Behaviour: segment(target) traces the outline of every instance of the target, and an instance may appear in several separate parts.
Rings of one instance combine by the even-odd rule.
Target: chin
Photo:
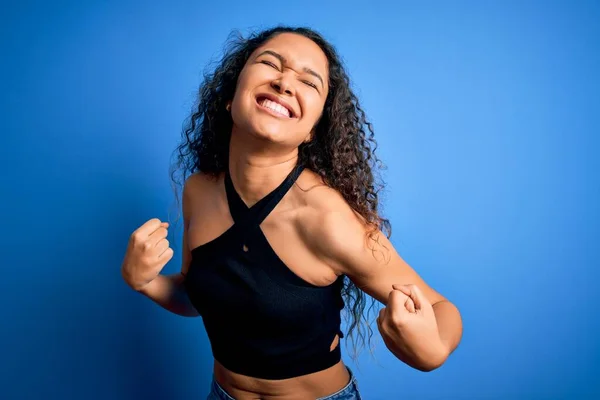
[[[290,129],[278,121],[266,121],[262,120],[261,116],[253,116],[253,121],[250,121],[245,130],[253,136],[269,142],[280,143],[289,138],[289,134]]]
[[[281,143],[285,142],[287,138],[285,134],[284,130],[280,129],[275,130],[273,129],[259,129],[251,131],[254,136],[265,141],[272,143]]]

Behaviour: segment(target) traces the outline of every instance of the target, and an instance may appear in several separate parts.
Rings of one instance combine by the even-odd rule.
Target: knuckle
[[[138,230],[134,232],[132,236],[136,242],[140,242],[143,241],[144,236],[142,232]]]
[[[390,295],[390,301],[395,301],[400,300],[406,298],[406,295],[399,291],[393,291]]]
[[[164,253],[162,256],[163,262],[163,266],[167,262],[172,258],[174,253],[172,249],[168,248]]]

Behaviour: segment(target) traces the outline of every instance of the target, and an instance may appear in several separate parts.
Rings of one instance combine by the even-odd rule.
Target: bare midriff
[[[217,382],[229,395],[237,400],[298,400],[315,399],[336,393],[346,386],[350,380],[350,373],[342,361],[324,370],[301,376],[287,379],[275,380],[259,379],[238,374],[228,370],[215,359],[214,366],[214,377]]]

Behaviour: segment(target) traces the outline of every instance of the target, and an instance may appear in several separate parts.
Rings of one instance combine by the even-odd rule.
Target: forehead
[[[306,67],[314,70],[326,77],[328,70],[328,61],[326,56],[319,46],[309,38],[298,34],[285,32],[277,35],[267,41],[254,52],[254,57],[267,49],[275,51],[284,57],[289,62],[289,67],[302,69]]]

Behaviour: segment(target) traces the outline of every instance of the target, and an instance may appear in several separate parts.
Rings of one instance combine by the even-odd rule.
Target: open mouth
[[[293,110],[289,107],[278,102],[271,98],[264,95],[259,95],[256,100],[258,105],[263,108],[276,115],[287,118],[294,118],[295,116]]]

